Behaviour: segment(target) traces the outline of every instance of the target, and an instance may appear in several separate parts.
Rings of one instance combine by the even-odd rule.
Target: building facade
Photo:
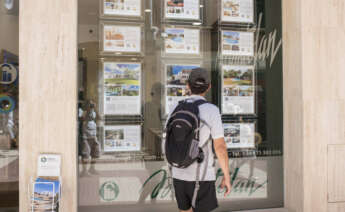
[[[30,201],[32,181],[38,177],[38,157],[43,154],[56,154],[61,156],[61,198],[59,207],[61,211],[176,211],[176,204],[168,183],[169,177],[160,147],[166,115],[173,104],[188,95],[185,85],[185,73],[196,67],[203,67],[210,71],[212,91],[206,98],[221,109],[230,160],[233,191],[229,197],[222,198],[222,191],[218,189],[220,208],[216,211],[228,211],[279,208],[293,212],[338,212],[345,211],[343,171],[345,144],[345,88],[341,80],[345,78],[342,55],[345,45],[345,6],[341,1],[299,0],[242,0],[128,1],[104,0],[99,1],[75,0],[51,2],[37,0],[20,2],[19,18],[7,12],[1,13],[2,25],[13,31],[7,35],[19,34],[19,48],[15,36],[1,36],[1,48],[9,52],[0,63],[15,64],[15,55],[19,55],[19,79],[14,86],[19,92],[15,92],[5,85],[10,68],[2,68],[1,95],[12,98],[20,106],[13,109],[14,117],[18,110],[18,130],[19,150],[0,151],[6,160],[0,168],[1,195],[8,198],[0,203],[5,208],[19,205],[20,211],[27,211],[33,205]],[[11,119],[7,110],[11,105],[7,99],[2,99],[2,139],[9,141]],[[19,203],[8,197],[17,193],[19,197]],[[217,172],[218,181],[222,178],[222,172]],[[20,24],[17,33],[15,23]],[[18,174],[8,170],[20,170]]]

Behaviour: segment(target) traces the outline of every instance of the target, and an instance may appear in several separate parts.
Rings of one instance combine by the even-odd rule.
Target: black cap
[[[191,86],[196,87],[205,87],[210,85],[210,78],[208,73],[206,69],[200,68],[196,68],[192,70],[189,76],[188,82]]]

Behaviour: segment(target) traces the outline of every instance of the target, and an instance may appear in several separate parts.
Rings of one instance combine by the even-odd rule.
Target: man
[[[222,184],[222,188],[226,187],[225,196],[229,194],[231,187],[230,182],[229,163],[227,150],[224,138],[224,132],[220,113],[218,107],[210,103],[206,103],[199,106],[199,112],[201,121],[199,147],[204,146],[205,142],[209,142],[204,148],[205,155],[207,155],[200,166],[200,173],[204,173],[200,181],[200,187],[197,194],[195,208],[192,208],[192,200],[196,182],[197,161],[186,168],[180,168],[172,167],[172,173],[173,181],[178,208],[183,212],[208,212],[213,210],[218,207],[216,196],[215,182],[216,178],[216,171],[214,165],[214,155],[212,147],[212,143],[209,139],[211,136],[213,140],[214,151],[218,159],[219,164],[224,174]],[[190,89],[192,95],[186,100],[193,102],[201,99],[205,100],[205,96],[211,87],[210,79],[206,69],[198,68],[191,71],[187,84],[187,89]]]

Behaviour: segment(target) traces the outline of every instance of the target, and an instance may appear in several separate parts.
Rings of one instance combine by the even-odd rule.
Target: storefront
[[[222,176],[221,170],[217,171],[217,193],[220,207],[216,211],[229,211],[278,208],[294,211],[340,211],[344,198],[339,189],[343,187],[341,166],[343,162],[344,123],[340,117],[345,116],[344,89],[340,80],[345,76],[339,69],[343,63],[339,56],[345,43],[343,16],[344,5],[335,0],[332,6],[323,7],[321,1],[314,1],[311,9],[299,1],[267,0],[76,0],[50,2],[37,0],[35,5],[22,1],[19,17],[6,11],[0,16],[19,25],[19,52],[14,36],[1,36],[1,49],[6,50],[1,63],[12,64],[20,80],[11,80],[11,88],[7,85],[9,68],[2,68],[1,95],[11,98],[16,104],[12,111],[12,123],[7,109],[12,105],[3,100],[1,143],[10,144],[11,129],[17,129],[13,141],[19,141],[19,160],[17,148],[8,146],[1,150],[0,184],[4,189],[0,189],[1,207],[15,209],[19,182],[20,211],[25,211],[33,205],[29,198],[35,187],[31,186],[40,168],[39,156],[43,154],[56,154],[61,156],[61,178],[60,211],[177,211],[173,193],[169,185],[169,173],[161,149],[163,127],[168,113],[173,104],[189,95],[185,84],[190,70],[199,66],[207,69],[212,79],[212,90],[206,99],[220,108],[228,150],[233,189],[230,196],[224,198],[223,192],[218,186]],[[333,24],[315,20],[317,8],[328,14]],[[319,85],[328,86],[331,93],[319,89]],[[333,67],[332,73],[324,73],[326,67]],[[333,125],[336,129],[333,136],[328,131]],[[337,44],[326,42],[332,38]],[[13,24],[7,28],[15,29]]]

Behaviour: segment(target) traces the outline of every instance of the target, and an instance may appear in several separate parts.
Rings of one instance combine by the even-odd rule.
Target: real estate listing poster
[[[240,66],[226,65],[222,65],[222,114],[230,114],[234,115],[239,114],[255,114],[255,88],[254,83],[255,81],[254,66]]]
[[[253,123],[226,123],[228,124],[223,124],[224,130],[224,136],[226,144],[228,149],[249,148],[255,148],[255,124]]]
[[[164,0],[165,6],[165,18],[176,19],[187,19],[196,20],[200,19],[200,4],[199,0]]]
[[[225,31],[224,29],[221,33],[221,45],[222,49],[221,51],[222,55],[226,55],[245,56],[254,56],[254,33],[252,32],[227,31]]]
[[[187,65],[179,64],[167,64],[165,67],[166,78],[165,93],[165,111],[167,115],[173,108],[175,106],[179,103],[178,102],[186,98],[190,95],[188,90],[187,89],[186,84],[190,73],[192,69],[200,67],[200,65],[196,64],[191,65],[191,64]]]
[[[139,26],[130,26],[110,25],[104,25],[104,31],[103,50],[106,52],[131,52],[140,53],[141,51],[141,27]]]
[[[221,21],[228,22],[253,23],[254,21],[254,4],[253,0],[222,0],[221,3]]]
[[[141,63],[127,63],[107,62],[103,62],[104,82],[104,115],[141,115]]]
[[[136,151],[140,151],[141,149],[141,126],[139,125],[115,125],[113,126],[105,126],[104,129],[104,151],[107,152],[119,152]]]
[[[180,54],[200,54],[200,30],[196,29],[176,28],[166,28],[165,31],[165,53]]]
[[[103,0],[104,6],[104,14],[106,15],[125,16],[136,16],[140,17],[141,15],[141,0]]]

